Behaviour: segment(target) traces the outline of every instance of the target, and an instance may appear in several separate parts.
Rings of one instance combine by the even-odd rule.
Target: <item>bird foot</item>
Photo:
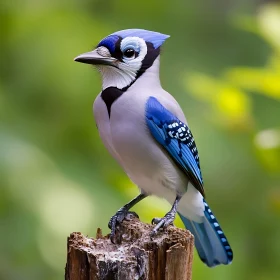
[[[111,230],[110,237],[111,242],[115,244],[116,230],[117,225],[121,223],[124,219],[129,220],[131,220],[133,216],[139,218],[139,216],[134,212],[127,211],[126,209],[122,208],[118,210],[115,215],[112,216],[108,224],[108,226]]]
[[[151,234],[151,236],[155,236],[158,232],[160,228],[164,229],[168,227],[166,226],[173,225],[174,220],[175,218],[175,214],[177,213],[169,212],[162,218],[154,218],[151,223],[156,225],[152,231]]]

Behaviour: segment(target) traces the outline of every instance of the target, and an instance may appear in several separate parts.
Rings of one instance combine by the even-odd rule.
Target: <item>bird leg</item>
[[[181,195],[177,195],[173,205],[172,206],[171,210],[162,218],[154,218],[151,223],[156,225],[152,231],[151,234],[151,236],[153,236],[157,234],[160,228],[165,228],[169,225],[173,225],[173,224],[177,211],[178,204],[182,196]]]
[[[111,230],[110,238],[112,243],[116,243],[114,241],[116,231],[116,227],[117,223],[121,223],[124,220],[128,213],[130,213],[129,210],[131,208],[136,204],[148,196],[148,195],[142,192],[137,196],[118,210],[115,215],[112,216],[108,224],[108,226]],[[134,212],[130,212],[133,214],[137,216],[138,215]]]

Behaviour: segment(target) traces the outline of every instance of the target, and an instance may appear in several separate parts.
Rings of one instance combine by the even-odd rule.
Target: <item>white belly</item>
[[[120,157],[123,164],[133,182],[146,192],[161,196],[169,189],[174,192],[182,192],[186,191],[188,179],[177,167],[174,162],[170,158],[167,153],[155,140],[152,136],[146,124],[145,115],[146,100],[150,97],[142,95],[132,99],[129,94],[125,94],[115,102],[111,109],[111,115],[110,122],[112,142],[115,150]]]
[[[114,158],[118,161],[132,181],[141,189],[147,193],[166,198],[172,204],[177,193],[184,194],[188,189],[192,191],[186,193],[181,201],[185,203],[178,206],[181,208],[184,215],[192,214],[194,210],[201,213],[203,209],[202,197],[198,191],[191,185],[188,187],[188,178],[177,166],[167,153],[156,141],[152,136],[146,124],[145,117],[145,109],[146,101],[149,96],[140,95],[136,96],[132,99],[126,92],[114,102],[111,108],[111,115],[109,119],[106,105],[99,95],[94,105],[95,117],[100,135],[105,145]],[[98,110],[95,109],[98,105]],[[194,201],[198,198],[198,201]]]

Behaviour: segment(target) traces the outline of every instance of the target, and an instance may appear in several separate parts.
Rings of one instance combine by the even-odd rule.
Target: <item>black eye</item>
[[[132,49],[128,49],[124,51],[123,55],[128,58],[133,58],[131,57],[135,56],[135,51]]]

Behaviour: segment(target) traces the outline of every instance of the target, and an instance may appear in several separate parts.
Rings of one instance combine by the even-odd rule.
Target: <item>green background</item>
[[[73,231],[80,231],[93,237],[97,227],[102,227],[105,233],[109,232],[107,225],[110,215],[139,192],[104,148],[99,137],[92,114],[92,104],[101,87],[99,73],[91,67],[73,62],[73,58],[79,54],[91,50],[104,37],[118,30],[129,28],[144,28],[172,35],[164,45],[161,60],[161,78],[163,86],[179,101],[187,117],[199,149],[207,199],[224,230],[234,250],[234,260],[230,266],[222,266],[211,269],[203,265],[195,252],[193,271],[193,279],[253,279],[258,280],[279,279],[280,275],[280,6],[270,1],[177,0],[144,1],[42,0],[2,0],[0,8],[0,56],[1,60],[0,103],[0,280],[63,279],[66,256],[66,238]],[[149,223],[153,217],[164,215],[171,207],[162,199],[148,198],[135,207],[142,220]]]

